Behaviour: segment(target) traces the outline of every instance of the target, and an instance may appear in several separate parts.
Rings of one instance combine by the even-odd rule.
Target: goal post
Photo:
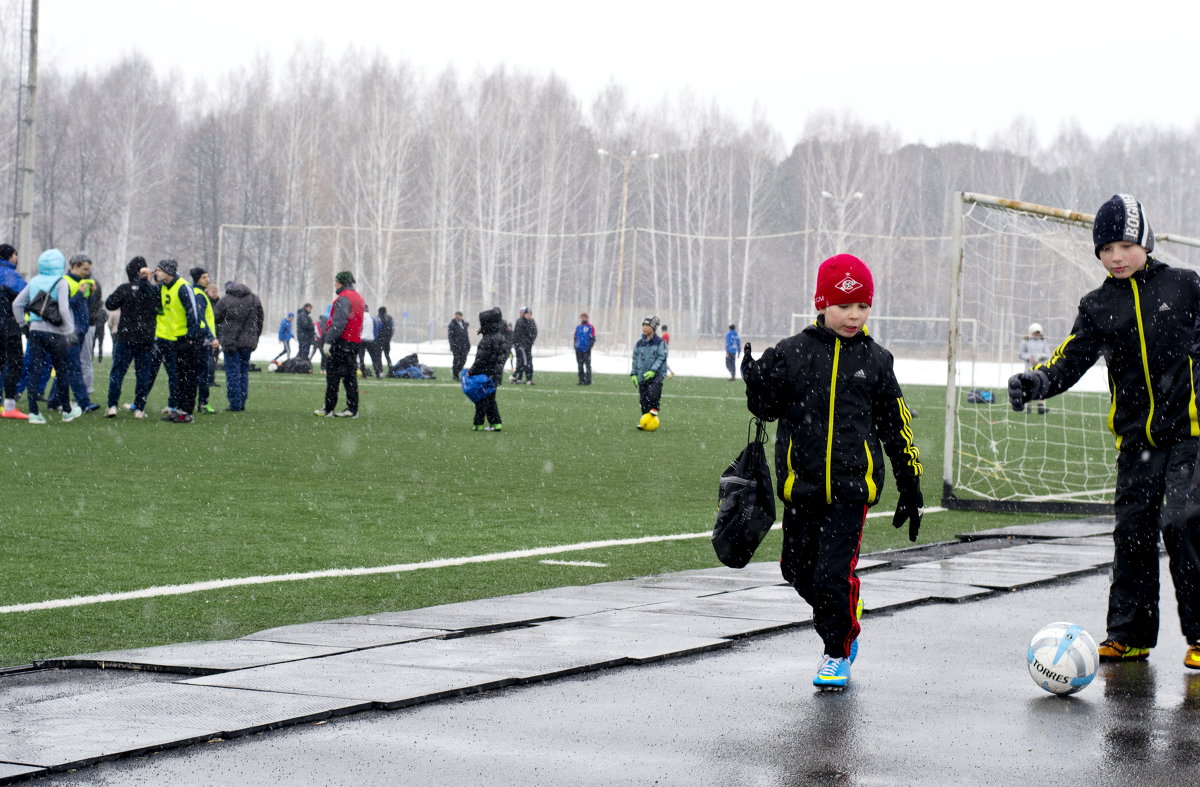
[[[1115,438],[1106,426],[1111,400],[1107,372],[1102,358],[1071,390],[1046,402],[1044,409],[1032,404],[1020,413],[1012,410],[1007,401],[1007,378],[1026,367],[1017,352],[1030,324],[1039,323],[1052,348],[1070,334],[1080,297],[1103,282],[1104,271],[1096,259],[1091,236],[1092,214],[961,191],[953,201],[945,415],[942,506],[952,509],[1086,514],[1111,512],[1115,477]],[[1178,267],[1200,269],[1200,241],[1168,233],[1156,233],[1154,258]]]

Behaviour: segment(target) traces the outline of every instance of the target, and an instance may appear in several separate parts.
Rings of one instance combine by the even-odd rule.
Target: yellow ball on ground
[[[658,417],[652,413],[645,413],[639,420],[639,428],[645,431],[653,431],[659,428],[660,422]]]

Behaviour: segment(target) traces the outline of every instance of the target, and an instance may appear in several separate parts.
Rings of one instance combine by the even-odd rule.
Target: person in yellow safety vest
[[[220,346],[216,338],[216,325],[212,301],[207,292],[210,282],[209,273],[203,267],[193,267],[190,272],[197,313],[205,335],[202,341],[202,352],[198,362],[197,377],[198,402],[197,406],[199,413],[212,414],[217,411],[209,404],[209,390],[213,382],[214,366],[214,350],[218,350]]]
[[[192,423],[196,399],[197,380],[202,355],[205,351],[205,331],[201,323],[193,290],[177,273],[178,265],[174,259],[166,259],[159,262],[154,273],[155,281],[159,284],[160,308],[156,323],[156,345],[168,375],[169,391],[168,406],[163,412],[163,420],[178,423]]]
[[[68,360],[68,376],[66,380],[55,379],[51,394],[50,401],[58,401],[58,386],[68,384],[76,402],[85,414],[101,408],[98,404],[91,402],[90,395],[91,360],[90,347],[86,340],[89,323],[89,298],[96,284],[91,278],[92,262],[87,253],[79,253],[70,258],[68,272],[64,279],[68,286],[69,300],[74,321],[74,345],[70,348]]]

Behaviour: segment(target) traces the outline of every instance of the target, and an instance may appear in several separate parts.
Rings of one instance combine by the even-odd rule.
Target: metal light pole
[[[846,197],[838,198],[828,191],[823,190],[821,193],[821,198],[831,200],[836,203],[838,210],[838,243],[835,253],[841,253],[845,251],[846,229],[846,209],[848,204],[852,201],[863,199],[863,193],[859,191],[854,192]]]
[[[32,0],[29,33],[28,71],[25,84],[26,94],[22,109],[20,128],[23,155],[19,170],[20,193],[18,211],[18,249],[22,259],[26,261],[26,266],[38,256],[33,247],[33,225],[32,216],[34,188],[36,91],[37,78],[39,1]]]
[[[625,244],[627,225],[627,215],[630,175],[630,169],[633,162],[640,160],[656,160],[660,154],[638,155],[636,150],[632,151],[626,155],[614,154],[601,148],[596,152],[601,156],[613,158],[621,162],[623,170],[622,195],[619,228],[618,255],[615,292],[616,318],[614,322],[615,329],[622,331],[623,336],[627,335],[621,324],[623,301],[623,280],[625,256]]]

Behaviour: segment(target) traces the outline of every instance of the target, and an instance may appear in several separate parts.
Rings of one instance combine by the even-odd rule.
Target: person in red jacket
[[[357,360],[362,331],[365,307],[362,297],[354,290],[355,279],[350,271],[342,271],[335,276],[336,296],[331,308],[322,342],[331,346],[328,353],[324,408],[313,411],[316,416],[358,418],[359,402],[357,376]],[[339,382],[345,387],[346,409],[335,413],[338,396]]]

